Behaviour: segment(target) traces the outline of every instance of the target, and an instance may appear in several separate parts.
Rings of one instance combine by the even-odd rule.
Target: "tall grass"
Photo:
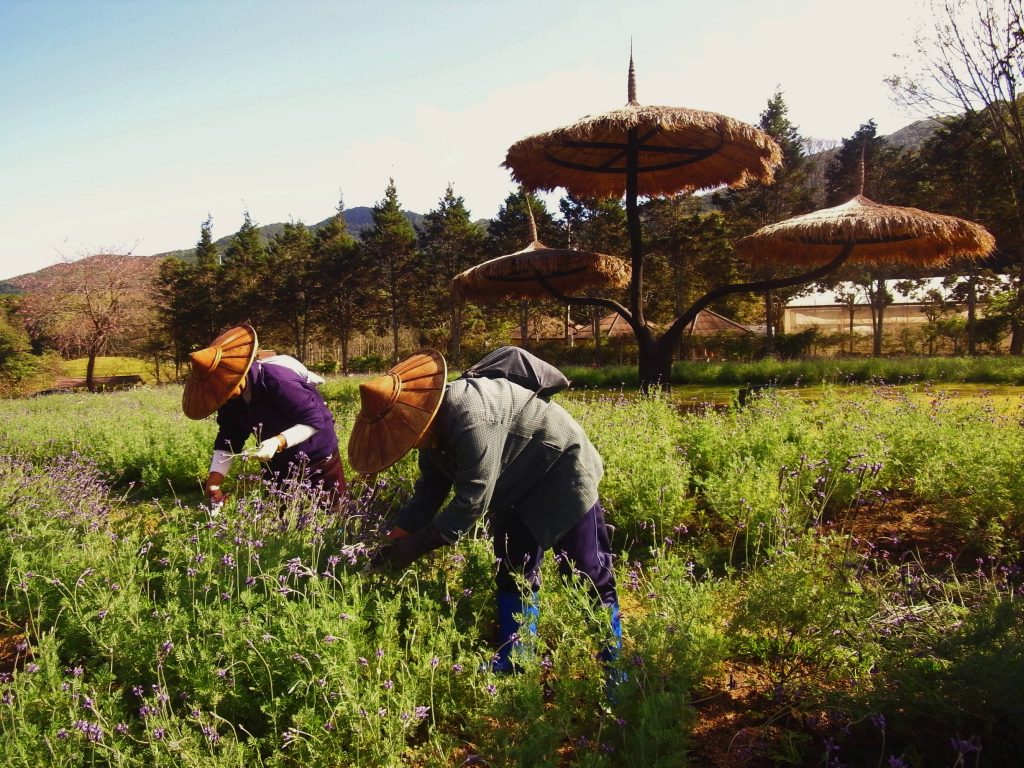
[[[0,437],[0,616],[0,761],[3,765],[404,766],[413,765],[678,766],[707,764],[704,713],[742,694],[742,706],[717,721],[741,758],[753,764],[1014,765],[1024,760],[1024,738],[1015,688],[1024,677],[1021,638],[1019,547],[1024,491],[1016,479],[1022,416],[983,399],[965,402],[885,387],[826,390],[815,402],[767,392],[741,408],[679,413],[668,399],[569,394],[561,399],[585,427],[606,461],[602,495],[611,523],[626,637],[617,672],[624,678],[609,699],[599,652],[606,641],[606,616],[589,604],[584,588],[561,580],[550,557],[544,564],[539,629],[519,675],[503,678],[487,672],[494,634],[491,545],[483,529],[392,577],[365,571],[389,512],[409,493],[416,466],[410,457],[375,480],[356,483],[347,516],[328,515],[316,490],[299,485],[270,490],[251,478],[233,477],[235,494],[216,516],[195,496],[163,494],[162,488],[195,485],[205,472],[214,425],[180,417],[180,387],[101,395],[72,395],[0,404],[0,420],[13,426]],[[857,523],[893,499],[928,510],[947,530],[950,557],[921,561],[915,543],[876,542]],[[331,381],[325,389],[344,442],[358,399],[352,382]]]
[[[796,361],[767,359],[755,362],[676,362],[672,368],[672,382],[676,384],[731,386],[764,385],[784,386],[859,383],[938,383],[943,382],[1024,385],[1024,360],[1013,357],[941,357],[909,358],[824,358]],[[637,387],[636,366],[608,366],[596,368],[566,366],[564,372],[577,388],[600,388]]]

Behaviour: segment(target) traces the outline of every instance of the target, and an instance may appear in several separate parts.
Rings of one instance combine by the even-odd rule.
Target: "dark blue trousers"
[[[565,577],[579,575],[586,581],[593,597],[602,605],[610,605],[617,602],[617,597],[608,530],[601,505],[598,501],[553,547],[561,575]],[[525,578],[535,592],[540,586],[540,568],[543,550],[519,518],[513,515],[504,522],[492,525],[493,544],[498,563],[496,577],[498,592],[519,592],[521,579]]]

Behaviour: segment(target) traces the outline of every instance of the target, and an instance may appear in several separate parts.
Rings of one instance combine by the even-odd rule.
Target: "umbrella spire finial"
[[[865,162],[866,146],[866,142],[862,143],[860,155],[858,174],[858,189],[857,193],[860,197],[864,195],[866,175]]]
[[[635,72],[632,49],[632,41],[631,39],[630,48],[630,56],[628,74],[628,104],[636,104],[636,87]]]
[[[531,204],[529,192],[521,188],[521,189],[526,205],[530,230],[531,243],[539,241],[538,231]]]

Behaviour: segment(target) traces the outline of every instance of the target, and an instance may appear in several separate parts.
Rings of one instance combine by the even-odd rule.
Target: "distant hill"
[[[372,226],[372,208],[363,206],[344,210],[343,214],[349,231],[355,237],[361,237],[361,233]],[[274,223],[262,226],[256,230],[267,243],[276,235],[283,231],[285,223]],[[195,247],[186,249],[154,254],[159,257],[175,256],[184,260],[191,260],[195,254]],[[214,240],[214,246],[222,253],[226,250],[235,233]],[[404,210],[403,214],[414,227],[418,227],[422,222],[424,218],[421,214]],[[308,227],[314,232],[331,220],[332,216]]]
[[[883,137],[889,144],[904,150],[918,150],[943,125],[937,120],[930,118],[916,121],[894,132]]]
[[[907,151],[914,151],[919,149],[941,125],[939,121],[932,119],[924,119],[912,123],[890,134],[881,136],[890,146]],[[841,142],[837,142],[836,146],[816,152],[807,155],[808,171],[807,182],[814,192],[817,207],[825,207],[826,173],[837,153]]]

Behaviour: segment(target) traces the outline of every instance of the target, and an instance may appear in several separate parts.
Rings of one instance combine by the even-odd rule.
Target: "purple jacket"
[[[246,397],[240,396],[230,400],[217,411],[218,433],[215,442],[214,449],[240,453],[247,439],[253,434],[259,442],[297,424],[305,424],[318,430],[314,435],[297,446],[286,448],[267,464],[274,473],[284,477],[300,453],[308,457],[310,462],[317,462],[339,452],[338,441],[332,414],[315,386],[287,367],[276,365],[264,365],[255,360],[247,375]]]

